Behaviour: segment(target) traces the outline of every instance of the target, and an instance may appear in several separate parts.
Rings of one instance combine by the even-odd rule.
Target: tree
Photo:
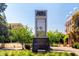
[[[51,44],[54,43],[63,43],[64,34],[60,32],[56,31],[55,32],[51,31],[50,30],[47,34],[50,42]]]
[[[68,38],[69,36],[68,35],[64,35],[63,42],[64,40],[64,44],[67,44]]]
[[[9,32],[9,38],[11,42],[13,41],[20,42],[22,45],[23,50],[25,45],[27,43],[32,43],[33,37],[32,31],[28,28],[30,27],[18,27],[18,29],[10,29]]]
[[[12,44],[12,42],[17,42],[18,38],[17,35],[17,31],[13,29],[10,29],[8,30],[9,34],[9,40]]]
[[[6,19],[5,14],[4,12],[7,7],[8,6],[4,3],[0,3],[0,39],[3,43],[5,39],[5,42],[8,38],[8,31]],[[4,40],[1,39],[2,37],[3,39]]]
[[[27,26],[26,28],[22,28],[18,29],[17,33],[18,37],[18,41],[21,43],[22,43],[23,48],[22,46],[23,50],[24,49],[24,45],[27,43],[31,43],[33,38],[32,32]]]

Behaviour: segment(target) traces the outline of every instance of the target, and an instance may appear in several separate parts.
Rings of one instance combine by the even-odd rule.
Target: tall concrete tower
[[[45,10],[36,10],[35,13],[35,36],[38,38],[46,38],[47,36],[46,37],[47,27],[47,11]]]
[[[44,50],[48,51],[49,49],[49,41],[46,34],[47,30],[47,10],[35,10],[35,37],[33,41],[33,50],[32,48],[33,51]]]

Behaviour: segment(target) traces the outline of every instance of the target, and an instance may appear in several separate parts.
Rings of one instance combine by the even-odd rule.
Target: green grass
[[[26,50],[0,50],[0,56],[77,56],[73,53],[61,52],[54,52],[42,53],[33,53],[32,51]]]
[[[56,47],[58,47],[58,44],[54,43],[52,44],[51,45],[51,46]]]

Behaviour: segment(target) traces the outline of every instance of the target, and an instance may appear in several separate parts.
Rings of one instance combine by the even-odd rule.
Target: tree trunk
[[[25,43],[22,43],[22,50],[26,49],[25,48]]]
[[[10,43],[12,43],[12,40],[10,40]]]

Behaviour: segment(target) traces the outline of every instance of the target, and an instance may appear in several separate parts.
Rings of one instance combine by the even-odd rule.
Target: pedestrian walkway
[[[58,51],[63,51],[72,52],[78,55],[79,57],[79,49],[77,49],[70,47],[51,47],[51,49]]]

